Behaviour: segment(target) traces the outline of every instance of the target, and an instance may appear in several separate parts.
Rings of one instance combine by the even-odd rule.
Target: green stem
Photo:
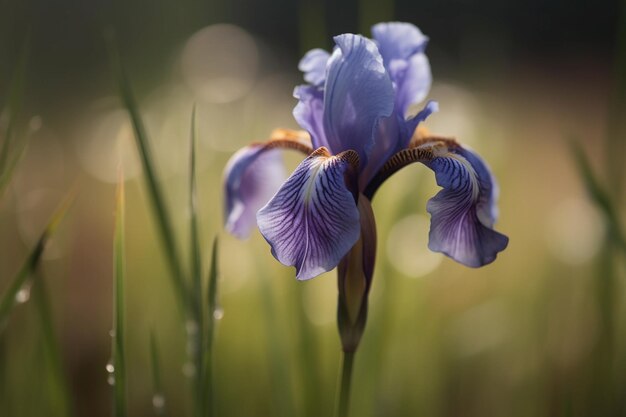
[[[342,370],[340,375],[339,390],[337,400],[336,417],[347,417],[349,412],[350,393],[351,389],[352,373],[355,352],[351,351],[344,351],[342,358]]]

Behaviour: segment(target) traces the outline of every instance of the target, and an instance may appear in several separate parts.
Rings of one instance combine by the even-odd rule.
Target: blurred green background
[[[429,98],[439,101],[441,110],[426,122],[432,132],[457,138],[477,150],[492,166],[501,188],[499,230],[511,237],[509,248],[491,265],[474,271],[427,250],[428,222],[425,202],[438,191],[432,173],[420,165],[407,168],[385,184],[374,201],[379,237],[377,267],[370,299],[369,321],[355,365],[351,416],[626,416],[626,319],[624,254],[610,244],[611,227],[589,197],[568,147],[568,138],[579,139],[616,205],[623,201],[624,123],[626,116],[620,94],[626,69],[616,64],[626,45],[619,42],[619,1],[534,1],[282,0],[26,1],[0,0],[0,96],[4,102],[26,38],[30,39],[19,131],[29,144],[0,203],[0,291],[5,291],[64,195],[75,185],[79,191],[75,204],[46,249],[39,273],[47,287],[73,416],[110,416],[112,392],[105,368],[111,354],[113,246],[115,187],[120,163],[126,176],[127,354],[130,416],[154,415],[149,342],[153,330],[160,348],[166,408],[171,416],[190,415],[190,380],[185,374],[185,337],[149,203],[130,121],[118,96],[104,41],[104,32],[113,29],[146,125],[179,242],[188,255],[188,162],[190,117],[193,104],[197,105],[199,206],[204,265],[208,264],[211,239],[221,236],[219,303],[224,312],[215,337],[215,403],[220,416],[323,416],[332,414],[340,346],[335,325],[336,279],[334,271],[307,282],[296,282],[293,271],[274,260],[257,230],[248,241],[238,241],[222,231],[222,169],[234,151],[252,141],[264,140],[275,127],[298,128],[291,115],[293,87],[302,81],[296,63],[309,47],[330,48],[332,35],[347,32],[368,34],[371,24],[398,19],[416,24],[431,39],[427,50],[435,80]],[[16,307],[0,341],[0,416],[64,416],[54,389],[39,316],[30,302]],[[294,168],[299,156],[286,155],[286,163]],[[0,127],[8,123],[6,112],[0,118]]]

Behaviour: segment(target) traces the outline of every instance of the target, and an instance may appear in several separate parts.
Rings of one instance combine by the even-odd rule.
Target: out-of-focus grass
[[[75,196],[74,191],[66,197],[66,198],[51,218],[47,226],[29,255],[5,292],[0,300],[0,336],[2,333],[13,309],[18,302],[18,295],[21,290],[28,291],[30,290],[31,281],[34,277],[34,273],[39,263],[43,253],[50,238],[52,237],[71,206]]]
[[[426,200],[437,192],[431,173],[422,167],[411,167],[386,183],[374,203],[379,235],[379,249],[367,329],[354,365],[353,416],[481,416],[534,417],[608,415],[592,408],[591,390],[620,392],[625,382],[619,377],[626,338],[623,271],[614,252],[563,256],[553,248],[594,240],[590,231],[554,236],[551,223],[564,215],[559,205],[572,199],[579,210],[584,190],[563,143],[551,139],[579,127],[589,150],[598,150],[603,110],[585,103],[603,98],[602,85],[586,84],[590,91],[577,89],[583,84],[568,73],[540,73],[549,83],[520,71],[495,83],[452,89],[436,75],[432,98],[441,100],[442,111],[427,122],[441,134],[457,134],[460,141],[467,141],[491,164],[501,187],[501,221],[498,228],[511,237],[511,245],[492,266],[472,271],[434,254],[436,265],[423,274],[401,267],[398,258],[410,262],[428,252],[424,242],[427,232],[416,219],[424,220]],[[266,242],[256,233],[244,243],[226,235],[220,238],[220,280],[217,276],[217,244],[213,249],[204,296],[206,334],[203,367],[206,387],[215,386],[213,400],[206,394],[205,413],[213,407],[216,415],[331,415],[340,347],[335,326],[336,281],[334,272],[304,283],[294,281],[293,270],[280,266],[271,256]],[[261,139],[275,126],[296,127],[290,116],[292,86],[299,81],[292,61],[288,67],[266,68],[246,97],[224,105],[198,100],[195,174],[189,175],[189,110],[197,92],[176,80],[160,88],[175,91],[175,98],[163,99],[164,94],[140,94],[131,103],[143,109],[145,126],[125,124],[110,135],[118,139],[135,141],[131,131],[150,132],[150,163],[174,236],[186,236],[194,217],[189,205],[191,182],[196,177],[196,238],[180,239],[181,269],[193,269],[183,254],[193,254],[205,239],[221,230],[221,170],[237,146]],[[43,263],[71,395],[79,415],[110,416],[110,392],[103,367],[109,354],[111,239],[111,186],[87,175],[78,165],[69,143],[62,145],[66,173],[83,176],[86,197],[78,202],[70,240],[64,241],[58,258],[51,256]],[[154,209],[150,189],[141,180],[127,180],[127,329],[128,407],[130,416],[152,415],[164,410],[153,405],[166,396],[169,415],[191,415],[190,380],[180,371],[187,358],[186,339],[176,308],[178,297],[164,278],[172,271],[159,245],[163,228],[146,215]],[[38,383],[46,349],[37,343],[43,333],[28,308],[15,310],[4,340],[0,341],[0,369],[8,383],[0,387],[0,403],[21,416],[39,416],[49,411],[38,400],[48,388],[47,382]],[[612,311],[617,375],[607,379],[593,376],[602,319],[593,286],[607,275],[596,267],[616,264]],[[8,266],[21,261],[23,223],[33,221],[26,210],[32,190],[19,180],[6,192],[0,226]],[[18,178],[40,171],[56,163],[51,159],[38,165],[27,162]],[[48,128],[65,136],[79,120],[69,118]],[[590,220],[585,210],[566,226],[575,231]],[[99,101],[99,116],[120,107],[118,102]],[[148,355],[147,342],[152,332],[160,337],[152,344]],[[44,139],[31,142],[34,150],[44,147]],[[220,309],[215,298],[217,281],[220,285]],[[565,104],[553,101],[562,96],[570,98]],[[218,330],[214,320],[224,311]],[[13,274],[0,282],[6,288]],[[616,216],[623,216],[623,208],[616,207]],[[287,156],[288,167],[298,162]],[[79,141],[93,139],[86,134]]]
[[[14,71],[6,104],[3,102],[4,110],[8,115],[8,119],[5,130],[4,128],[2,145],[0,145],[0,199],[6,187],[9,183],[13,173],[26,148],[26,142],[23,137],[16,133],[16,127],[20,113],[24,91],[27,67],[27,61],[29,50],[29,41],[27,37],[23,45],[21,53]]]
[[[109,382],[113,387],[114,417],[123,417],[128,415],[126,354],[125,341],[125,268],[125,202],[124,179],[121,171],[116,199],[115,222],[115,229],[113,243],[113,261],[114,267],[113,279],[114,283],[113,308],[113,327],[111,336],[112,340],[112,360],[107,365],[107,372],[109,372]]]

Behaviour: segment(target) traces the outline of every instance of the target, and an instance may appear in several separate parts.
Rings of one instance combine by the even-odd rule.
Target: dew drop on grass
[[[107,372],[111,374],[114,373],[115,369],[113,364],[110,360],[106,365],[106,367],[105,368]]]
[[[219,307],[215,309],[213,313],[213,316],[215,320],[221,320],[224,316],[224,312],[223,308]]]
[[[153,395],[152,400],[152,404],[154,408],[157,412],[162,410],[164,408],[165,404],[165,399],[163,395],[159,393],[157,393]]]
[[[115,331],[112,329],[111,329],[108,334],[109,334],[109,336],[113,338],[114,336],[115,338]]]
[[[29,300],[30,296],[30,286],[26,286],[22,288],[16,293],[15,298],[16,302],[21,304],[26,302]]]
[[[115,385],[115,378],[113,374],[109,375],[107,379],[107,383],[112,386]]]

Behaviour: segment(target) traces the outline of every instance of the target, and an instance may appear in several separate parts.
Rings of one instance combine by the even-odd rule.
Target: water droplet
[[[224,312],[223,308],[219,307],[218,307],[214,310],[213,315],[214,319],[217,320],[221,320],[224,316]]]
[[[165,399],[163,395],[159,393],[153,394],[152,401],[153,406],[157,412],[163,409],[165,405]]]
[[[107,383],[112,386],[115,385],[115,378],[113,374],[109,375],[107,379]]]
[[[112,329],[111,329],[108,334],[109,334],[109,336],[113,338],[114,336],[115,338],[115,331]]]
[[[187,377],[190,378],[194,376],[196,372],[196,369],[193,363],[189,362],[188,362],[184,364],[182,370],[183,374]]]
[[[30,286],[26,286],[22,288],[16,293],[15,298],[16,302],[21,304],[26,302],[29,300],[30,296]]]
[[[106,367],[105,368],[108,373],[114,373],[115,369],[113,364],[112,361],[109,361],[106,365]]]

